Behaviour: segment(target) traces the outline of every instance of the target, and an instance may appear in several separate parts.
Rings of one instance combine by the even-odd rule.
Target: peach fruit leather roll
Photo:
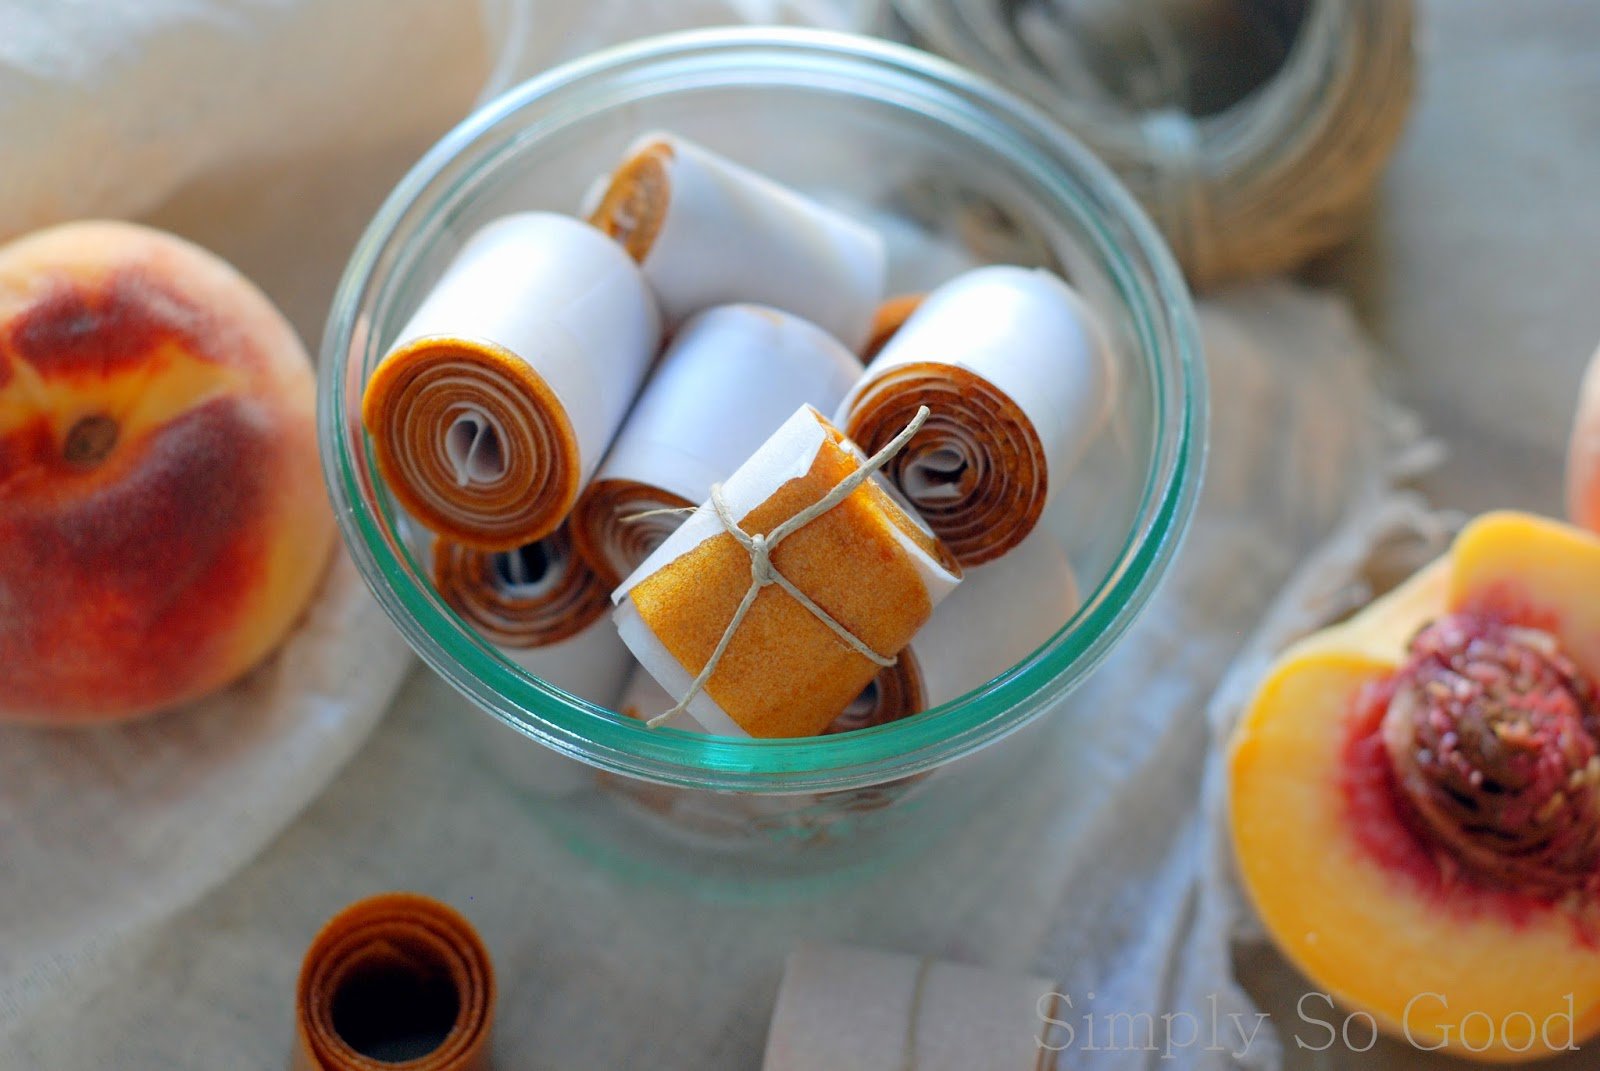
[[[871,228],[688,140],[666,133],[649,133],[627,149],[622,165],[597,187],[594,206],[583,209],[595,225],[618,240],[641,265],[670,323],[678,323],[712,306],[746,302],[776,306],[811,321],[857,352],[864,342],[885,289],[887,256],[882,238]]]
[[[545,647],[578,635],[606,613],[610,588],[576,551],[565,522],[545,538],[509,551],[485,551],[441,538],[432,542],[432,578],[441,598],[489,642],[509,652]]]
[[[770,1027],[761,1071],[983,1071],[1039,1071],[1056,1066],[1057,1053],[1039,1044],[1053,1024],[1067,1018],[1052,980],[872,950],[806,942],[789,954]]]
[[[359,901],[334,916],[314,938],[304,958],[295,997],[296,1035],[294,1071],[373,1071],[400,1066],[412,1071],[487,1071],[496,987],[489,953],[472,925],[454,909],[430,898],[408,893],[387,893]]]
[[[1077,580],[1064,550],[1052,532],[1039,528],[1005,559],[967,570],[958,589],[942,603],[892,667],[885,668],[827,731],[838,732],[884,724],[955,700],[1007,672],[1047,642],[1076,612],[1081,602]]]
[[[771,566],[879,658],[899,653],[960,578],[960,568],[937,540],[881,487],[869,480],[832,508],[796,530],[771,551]],[[688,715],[715,734],[774,738],[811,736],[822,732],[877,674],[878,664],[851,647],[820,618],[779,585],[762,587],[704,687],[689,698]],[[619,631],[635,657],[677,701],[691,694],[693,678],[706,667],[752,583],[753,555],[730,534],[711,504],[703,505],[613,594]],[[721,491],[727,510],[746,533],[762,536],[820,501],[861,467],[860,453],[816,410],[803,406],[727,480]]]
[[[1075,291],[1055,275],[1041,269],[995,266],[967,272],[933,291],[886,344],[839,410],[838,425],[869,454],[894,437],[924,404],[933,414],[914,439],[887,467],[886,474],[963,565],[977,565],[999,558],[1020,544],[1037,523],[1047,503],[1105,421],[1115,385],[1109,343],[1096,314]]]
[[[596,477],[581,495],[573,519],[573,534],[582,554],[611,588],[633,571],[684,519],[689,509],[706,499],[714,482],[725,479],[803,403],[828,412],[838,405],[863,370],[859,360],[831,336],[798,317],[764,306],[740,305],[715,308],[699,314],[681,328],[631,412]],[[686,510],[680,514],[658,512],[675,508]]]
[[[521,213],[490,223],[468,241],[403,330],[367,384],[362,410],[380,471],[399,503],[424,526],[453,541],[487,550],[511,550],[549,535],[568,514],[581,488],[599,464],[660,346],[660,326],[654,298],[634,262],[606,237],[580,221],[550,213]]]

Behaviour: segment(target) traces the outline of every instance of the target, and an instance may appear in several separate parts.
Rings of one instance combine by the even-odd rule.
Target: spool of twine
[[[1041,104],[1118,173],[1160,227],[1194,286],[1291,269],[1350,235],[1401,132],[1414,89],[1413,0],[894,0],[894,9],[912,40],[998,80]]]

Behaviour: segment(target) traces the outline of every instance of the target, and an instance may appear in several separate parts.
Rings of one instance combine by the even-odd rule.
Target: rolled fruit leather
[[[859,360],[831,336],[805,320],[766,306],[737,305],[714,308],[695,316],[679,330],[628,417],[598,473],[580,497],[572,522],[573,535],[583,555],[611,589],[641,564],[700,502],[705,501],[713,484],[728,477],[803,403],[827,412],[835,408],[863,371]]]
[[[331,918],[314,938],[305,954],[295,993],[296,1042],[292,1060],[293,1071],[377,1071],[402,1066],[410,1071],[488,1071],[496,989],[492,960],[478,933],[462,915],[444,903],[411,893],[385,893],[354,903]]]
[[[1024,540],[1108,417],[1115,384],[1109,343],[1096,313],[1069,285],[1047,270],[994,265],[967,272],[932,291],[886,344],[839,410],[835,421],[869,455],[899,433],[920,406],[928,405],[933,415],[884,472],[963,565],[976,566],[1003,556]]]
[[[1057,1066],[1050,1026],[1064,1018],[1055,981],[863,949],[808,942],[797,947],[788,959],[768,1034],[762,1071],[906,1071],[1047,1071]]]
[[[733,303],[754,303],[776,306],[812,322],[859,353],[885,290],[887,257],[883,240],[873,229],[684,138],[656,131],[633,142],[615,173],[598,181],[582,211],[594,224],[621,243],[638,262],[655,291],[668,324],[676,324],[707,308]]]
[[[900,652],[960,579],[959,567],[932,534],[870,479],[833,508],[800,527],[771,551],[771,565],[877,656],[891,658]],[[703,689],[691,697],[686,713],[714,734],[776,738],[813,736],[823,731],[877,674],[879,665],[850,646],[814,613],[775,583],[761,589]],[[706,667],[752,583],[752,554],[727,531],[711,504],[705,504],[677,529],[613,595],[619,632],[636,658],[678,702],[690,695],[693,679]],[[724,483],[723,496],[730,515],[747,534],[763,536],[821,500],[863,466],[860,453],[816,410],[802,406]]]
[[[894,665],[883,669],[868,688],[849,705],[827,732],[843,732],[887,723],[951,702],[1007,672],[1049,640],[1076,613],[1081,601],[1077,580],[1065,551],[1053,532],[1040,528],[1004,559],[967,570],[958,589],[941,604]]]
[[[558,644],[581,633],[606,613],[610,588],[575,550],[568,523],[563,522],[556,530],[541,539],[511,550],[486,551],[438,537],[430,540],[431,578],[442,599],[484,638],[516,662],[527,652]]]
[[[450,540],[486,550],[510,550],[547,536],[569,513],[581,488],[598,466],[659,349],[661,330],[654,298],[635,263],[604,235],[580,221],[549,213],[521,213],[499,219],[473,234],[402,331],[368,381],[362,414],[382,477],[400,504],[423,525]]]

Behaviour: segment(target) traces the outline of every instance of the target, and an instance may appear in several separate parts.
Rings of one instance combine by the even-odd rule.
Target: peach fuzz
[[[1595,679],[1600,676],[1600,540],[1565,524],[1506,512],[1479,518],[1461,533],[1449,554],[1346,622],[1317,633],[1285,652],[1270,671],[1234,732],[1228,757],[1231,832],[1240,875],[1268,932],[1313,985],[1349,1010],[1368,1013],[1385,1032],[1418,1046],[1503,1064],[1548,1056],[1571,1040],[1580,1043],[1600,1030],[1600,954],[1596,931],[1597,845]],[[1456,626],[1471,645],[1465,674],[1433,676],[1432,641]],[[1529,817],[1517,804],[1548,783],[1511,777],[1536,767],[1506,755],[1572,761]],[[1465,755],[1479,758],[1463,794],[1454,763]],[[1442,727],[1453,731],[1434,751],[1407,752]],[[1538,735],[1575,709],[1584,715],[1554,735]],[[1496,657],[1520,671],[1497,677]],[[1428,708],[1439,694],[1460,706]],[[1554,678],[1566,689],[1532,690]],[[1464,814],[1472,820],[1452,828],[1446,819]],[[1399,701],[1417,695],[1422,714]],[[1446,680],[1461,688],[1428,691]],[[1475,694],[1470,683],[1494,681]]]
[[[89,221],[49,228],[0,247],[0,667],[0,720],[55,726],[135,717],[205,695],[238,678],[276,647],[303,611],[318,584],[333,542],[333,524],[319,478],[312,365],[292,328],[256,287],[214,255],[171,235],[128,223]]]

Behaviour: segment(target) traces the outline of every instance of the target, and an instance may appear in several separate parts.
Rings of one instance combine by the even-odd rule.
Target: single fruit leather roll
[[[797,529],[771,551],[771,566],[877,657],[891,658],[901,650],[960,579],[960,568],[927,529],[870,479],[834,507]],[[762,587],[704,687],[690,697],[686,712],[712,733],[773,738],[811,736],[822,732],[875,675],[879,668],[779,584]],[[707,665],[753,582],[753,554],[732,536],[709,502],[689,517],[613,595],[619,632],[636,658],[677,701],[691,695],[693,680]],[[806,405],[789,418],[722,486],[727,512],[747,534],[762,536],[820,501],[861,467],[861,456],[820,413]]]
[[[293,1062],[294,1071],[377,1071],[402,1065],[410,1071],[488,1071],[496,986],[489,953],[471,923],[448,905],[411,893],[386,893],[351,904],[325,924],[307,950],[297,984],[295,1007],[297,1041]]]
[[[574,548],[568,525],[564,523],[541,540],[510,550],[485,551],[446,539],[434,539],[431,551],[432,582],[443,600],[488,641],[515,658],[521,652],[558,644],[583,632],[606,613],[611,585],[602,580]]]
[[[662,335],[654,299],[635,263],[602,234],[580,221],[549,213],[520,213],[491,223],[471,237],[411,319],[369,380],[362,406],[380,472],[399,503],[427,528],[455,542],[488,550],[509,550],[545,537],[568,515],[580,489],[597,467],[657,353]]]
[[[764,1071],[901,1071],[1038,1071],[1056,1066],[1050,1020],[1063,1020],[1055,981],[877,951],[806,942],[790,953],[772,1018],[762,1067]]]
[[[745,302],[776,306],[811,321],[858,352],[885,291],[887,260],[884,242],[873,229],[683,138],[658,131],[634,141],[615,173],[597,183],[583,210],[593,224],[614,237],[638,261],[658,296],[664,317],[674,325],[709,307]]]
[[[884,669],[828,730],[834,733],[884,724],[953,701],[1008,671],[1048,641],[1078,609],[1080,602],[1078,583],[1064,550],[1051,531],[1037,530],[1003,560],[966,570],[959,588],[939,606],[894,666]]]
[[[707,498],[712,484],[726,478],[803,403],[825,412],[835,408],[862,372],[860,361],[829,334],[797,317],[765,306],[737,305],[718,307],[697,315],[680,329],[628,417],[598,473],[580,497],[573,519],[573,534],[583,555],[612,589],[647,557],[688,515],[648,511],[691,508]]]
[[[1070,286],[1046,270],[999,266],[968,271],[933,291],[888,342],[838,411],[837,424],[869,454],[897,435],[921,405],[933,412],[928,422],[884,471],[963,565],[977,565],[999,558],[1020,544],[1036,524],[1047,504],[1107,418],[1115,385],[1109,342],[1097,315]]]
[[[533,675],[573,695],[607,708],[616,703],[633,662],[610,620],[595,620],[579,634],[548,646],[503,651],[506,656]],[[513,728],[491,714],[474,710],[466,713],[467,730],[486,765],[495,771],[505,782],[525,793],[547,797],[568,796],[594,784],[594,769]]]

